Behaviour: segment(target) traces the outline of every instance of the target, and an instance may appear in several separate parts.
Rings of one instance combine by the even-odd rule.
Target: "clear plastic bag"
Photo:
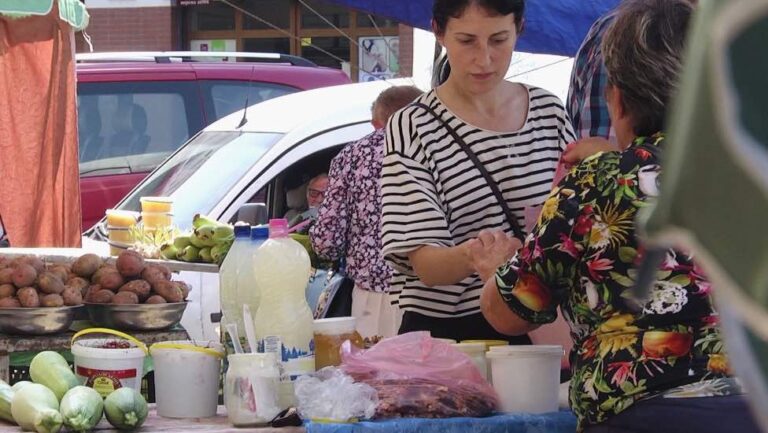
[[[311,375],[300,376],[295,382],[295,393],[298,403],[298,408],[304,418],[315,420],[342,422],[358,419],[369,419],[373,417],[378,403],[377,391],[365,383],[356,383],[352,378],[337,367],[326,367]]]
[[[378,394],[379,401],[374,418],[411,417],[441,418],[462,416],[477,417],[489,415],[497,409],[497,396],[491,385],[483,379],[472,360],[465,354],[445,343],[431,338],[428,332],[414,332],[383,340],[369,350],[356,350],[346,343],[342,346],[342,369],[354,378],[375,388]]]

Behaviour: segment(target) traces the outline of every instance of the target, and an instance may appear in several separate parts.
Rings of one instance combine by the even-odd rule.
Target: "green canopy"
[[[712,281],[716,302],[727,337],[726,342],[731,363],[750,389],[750,398],[764,427],[768,429],[768,413],[763,410],[768,404],[768,106],[768,45],[768,0],[711,0],[701,2],[691,37],[687,61],[680,92],[670,124],[668,145],[658,203],[648,216],[645,227],[650,243],[662,246],[676,245],[690,248]]]
[[[89,15],[84,4],[80,0],[0,0],[0,16],[6,16],[12,18],[21,18],[33,15],[46,15],[50,13],[53,8],[53,2],[58,1],[59,15],[60,19],[68,23],[76,30],[82,30],[87,27],[89,20]]]

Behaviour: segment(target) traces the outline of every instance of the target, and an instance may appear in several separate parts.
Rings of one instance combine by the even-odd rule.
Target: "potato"
[[[161,296],[157,295],[153,295],[148,298],[145,302],[145,304],[160,304],[167,303],[167,301]]]
[[[12,277],[13,284],[19,288],[30,286],[36,282],[37,276],[37,272],[33,266],[26,264],[19,264],[14,270]]]
[[[4,298],[0,299],[0,308],[19,308],[22,306],[21,305],[18,299],[14,297],[6,297],[8,298]]]
[[[182,292],[183,298],[183,300],[186,300],[188,296],[191,289],[187,283],[183,281],[173,281]]]
[[[184,298],[183,292],[179,286],[175,282],[167,281],[162,281],[157,283],[154,289],[156,293],[164,298],[167,302],[171,303],[182,302]]]
[[[7,268],[1,269],[0,272],[0,284],[9,284],[13,282],[13,281],[12,277],[14,272],[14,268],[8,267]]]
[[[125,277],[135,277],[141,275],[141,274],[145,267],[144,259],[138,252],[131,250],[126,250],[121,252],[116,261],[116,266],[119,273]]]
[[[27,261],[27,256],[19,256],[21,257],[16,257],[9,262],[8,267],[14,268],[14,269],[20,265],[24,264],[28,264]]]
[[[48,294],[43,296],[41,300],[41,305],[44,307],[63,307],[64,303],[62,296],[58,294]]]
[[[25,262],[29,265],[33,267],[38,273],[45,271],[46,267],[44,261],[39,258],[35,256],[26,256],[25,258]]]
[[[70,270],[68,266],[62,265],[56,265],[49,267],[48,271],[49,271],[57,275],[62,282],[66,282],[69,278]]]
[[[37,285],[40,289],[40,291],[46,294],[59,294],[64,291],[64,284],[57,275],[49,271],[45,271],[38,277],[37,281]]]
[[[84,292],[90,285],[89,281],[81,277],[73,277],[75,278],[71,278],[66,281],[66,286],[70,287],[74,287]]]
[[[106,264],[102,266],[91,276],[91,281],[96,284],[100,284],[100,279],[101,275],[102,275],[109,272],[117,272],[117,268],[113,265],[106,265]]]
[[[79,288],[73,287],[68,287],[62,292],[61,297],[62,295],[64,305],[71,306],[75,306],[83,304],[83,296]]]
[[[15,296],[16,292],[16,287],[12,284],[1,284],[0,287],[0,298],[13,297]]]
[[[2,269],[8,266],[10,262],[10,258],[9,258],[6,256],[0,255],[0,269]]]
[[[112,298],[116,295],[112,291],[103,289],[96,292],[89,294],[90,298],[87,302],[96,303],[102,303],[104,304],[112,302]]]
[[[103,260],[98,256],[94,254],[85,254],[77,259],[72,266],[72,271],[79,276],[87,279],[91,277],[103,264]]]
[[[127,283],[120,287],[119,292],[129,291],[130,292],[135,293],[140,301],[148,298],[151,290],[150,284],[146,281],[142,279],[138,279]]]
[[[117,272],[105,272],[100,276],[98,284],[100,284],[102,288],[116,292],[119,288],[125,284],[124,278]]]
[[[100,285],[91,285],[85,289],[83,293],[83,297],[85,302],[92,302],[90,299],[94,294],[102,289]]]
[[[33,308],[40,307],[41,301],[39,295],[37,291],[34,287],[25,287],[17,290],[17,296],[22,307]]]
[[[141,275],[141,278],[146,281],[152,285],[154,285],[156,281],[170,280],[171,276],[170,270],[164,265],[151,264],[146,266]]]
[[[134,293],[129,291],[123,291],[116,294],[112,297],[111,303],[116,304],[138,304],[139,300],[138,296]]]

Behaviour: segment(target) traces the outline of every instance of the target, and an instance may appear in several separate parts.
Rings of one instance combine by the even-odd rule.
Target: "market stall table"
[[[159,417],[152,403],[149,416],[139,431],[143,433],[179,433],[184,432],[241,433],[251,432],[262,433],[430,433],[434,432],[451,433],[455,432],[490,433],[574,433],[576,428],[576,419],[570,411],[538,415],[524,414],[512,414],[483,418],[419,419],[398,419],[375,422],[366,422],[351,424],[330,424],[308,423],[305,427],[261,428],[236,428],[229,423],[224,406],[219,406],[217,416],[212,418],[172,419]],[[119,433],[105,419],[92,431]],[[0,433],[15,433],[20,431],[19,427],[0,421]]]
[[[10,383],[9,354],[20,352],[32,352],[48,350],[69,350],[74,332],[66,332],[46,336],[12,335],[0,334],[0,378]],[[158,342],[164,341],[185,340],[190,339],[187,333],[182,327],[177,327],[169,330],[145,332],[139,331],[131,331],[130,334],[147,345]]]

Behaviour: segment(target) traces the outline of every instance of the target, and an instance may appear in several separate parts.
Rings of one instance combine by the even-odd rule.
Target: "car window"
[[[78,83],[79,154],[82,176],[150,170],[201,128],[203,121],[196,84],[192,82],[138,82]]]
[[[232,188],[282,135],[274,133],[206,132],[202,132],[166,161],[118,206],[123,210],[140,211],[140,198],[146,196],[168,196],[174,200],[174,223],[182,228],[188,228],[195,213],[207,214],[216,205],[223,195]]]
[[[205,106],[206,116],[209,123],[245,108],[246,96],[248,94],[248,104],[250,105],[301,90],[290,86],[262,82],[211,80],[204,80],[199,82],[204,94],[210,102]]]

